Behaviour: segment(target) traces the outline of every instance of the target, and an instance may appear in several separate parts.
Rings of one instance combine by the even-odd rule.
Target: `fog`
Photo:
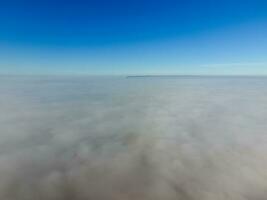
[[[253,77],[177,77],[161,78],[143,77],[127,78],[123,77],[19,76],[0,76],[0,200],[7,200],[204,200],[265,200],[267,196],[267,78]]]

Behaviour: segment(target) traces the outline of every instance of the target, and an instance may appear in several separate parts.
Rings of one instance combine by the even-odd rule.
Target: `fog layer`
[[[222,77],[138,78],[112,77],[32,77],[0,76],[0,200],[229,200],[263,200],[267,197],[267,78]]]

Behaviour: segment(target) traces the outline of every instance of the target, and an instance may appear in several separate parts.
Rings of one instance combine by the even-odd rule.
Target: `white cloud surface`
[[[227,78],[223,77],[211,78],[139,78],[128,79],[121,77],[3,77],[0,80],[0,199],[7,200],[128,200],[178,200],[224,200],[228,199],[243,200],[264,200],[267,195],[267,123],[267,78]]]

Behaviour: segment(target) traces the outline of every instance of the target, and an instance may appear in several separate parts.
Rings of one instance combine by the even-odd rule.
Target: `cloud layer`
[[[267,195],[267,123],[267,78],[192,78],[165,79],[161,78],[149,79],[145,78],[127,79],[120,77],[14,77],[0,77],[0,199],[7,200],[151,200],[215,200],[233,199],[238,200],[264,200]]]

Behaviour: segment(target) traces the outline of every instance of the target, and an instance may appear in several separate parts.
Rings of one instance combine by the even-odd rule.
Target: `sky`
[[[223,75],[228,74],[263,75],[267,74],[267,1],[263,0],[171,0],[86,0],[67,1],[59,0],[12,0],[8,1],[0,1],[0,74],[79,74],[105,75],[112,74],[116,75],[163,74],[210,74]]]

